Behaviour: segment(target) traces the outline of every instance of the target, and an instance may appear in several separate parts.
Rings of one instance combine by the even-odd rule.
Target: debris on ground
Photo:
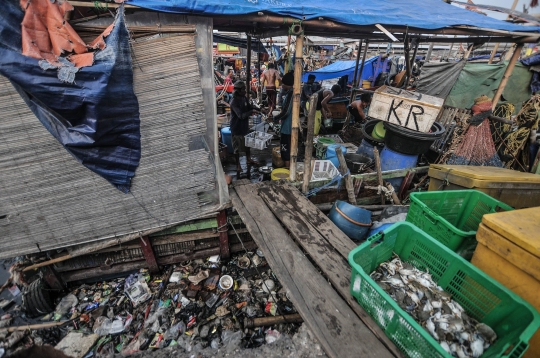
[[[290,348],[297,352],[316,349],[311,337],[299,330],[302,321],[284,289],[268,265],[262,253],[258,251],[235,256],[227,262],[221,262],[218,256],[185,262],[175,266],[164,267],[163,274],[153,275],[145,268],[128,276],[91,284],[83,284],[73,288],[56,299],[55,309],[38,319],[38,329],[8,331],[0,328],[0,347],[4,348],[6,356],[26,347],[46,344],[57,347],[70,356],[90,357],[119,355],[124,356],[168,348],[167,352],[208,352],[209,356],[216,356],[220,351],[229,354],[238,350],[251,349],[283,342],[288,345],[295,332],[303,341],[310,340],[308,347],[302,347],[300,342]],[[2,327],[12,326],[11,314],[5,314],[0,321]]]

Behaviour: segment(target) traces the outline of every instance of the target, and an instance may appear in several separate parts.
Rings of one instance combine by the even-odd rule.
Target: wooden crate
[[[443,106],[444,99],[388,86],[382,86],[374,93],[368,114],[369,117],[390,122],[414,130],[422,132],[429,132],[433,123],[436,119]]]

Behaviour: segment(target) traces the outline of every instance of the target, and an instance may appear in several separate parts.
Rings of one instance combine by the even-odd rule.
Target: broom
[[[491,133],[489,120],[487,117],[492,114],[491,110],[492,102],[486,95],[474,99],[475,104],[471,108],[473,115],[469,121],[470,125],[462,141],[448,160],[446,164],[457,165],[487,166],[504,167],[496,151]]]

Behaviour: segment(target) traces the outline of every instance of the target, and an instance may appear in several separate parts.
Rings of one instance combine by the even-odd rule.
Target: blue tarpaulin
[[[526,27],[501,21],[448,4],[440,0],[425,0],[421,1],[407,0],[343,0],[339,1],[317,0],[304,1],[292,0],[185,0],[181,1],[163,0],[129,0],[129,4],[158,11],[207,16],[239,15],[256,14],[260,12],[292,17],[301,20],[309,20],[321,18],[345,24],[362,26],[375,24],[390,25],[398,25],[426,29],[438,29],[450,26],[465,25],[483,28],[512,31],[539,31],[540,27]]]
[[[21,24],[24,14],[19,0],[7,0],[2,3],[2,11],[0,15],[0,73],[8,78],[36,116],[51,134],[80,162],[89,169],[100,175],[124,192],[128,192],[141,155],[139,108],[137,99],[133,90],[133,75],[128,32],[125,25],[123,11],[119,11],[112,31],[105,39],[106,46],[104,50],[98,50],[94,56],[94,65],[87,67],[83,67],[76,71],[73,84],[61,82],[58,77],[59,70],[53,69],[45,70],[40,67],[39,60],[22,55],[22,43]]]
[[[337,61],[327,66],[321,68],[315,71],[309,72],[305,72],[302,78],[302,82],[307,82],[307,78],[309,74],[314,74],[316,77],[316,81],[338,78],[342,76],[348,75],[349,82],[353,81],[356,60],[349,60],[347,61]],[[360,84],[362,80],[366,80],[373,77],[375,75],[373,66],[378,57],[378,56],[365,60],[364,67],[362,73],[362,77],[359,82]],[[361,62],[359,65],[359,73],[360,69]]]

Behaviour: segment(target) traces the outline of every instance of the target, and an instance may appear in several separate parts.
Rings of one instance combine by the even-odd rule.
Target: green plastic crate
[[[412,223],[452,250],[465,253],[464,255],[471,256],[476,244],[475,235],[484,214],[513,210],[513,208],[497,200],[482,192],[475,190],[457,190],[453,191],[438,191],[411,193],[411,202],[406,221]]]
[[[393,300],[369,275],[381,263],[390,259],[395,252],[403,261],[409,262],[422,271],[428,270],[432,275],[433,279],[463,307],[468,315],[492,327],[499,337],[494,344],[485,351],[482,357],[505,357],[518,358],[528,349],[528,342],[540,325],[540,315],[531,305],[502,285],[415,226],[407,222],[399,222],[383,232],[368,238],[366,242],[350,252],[348,259],[352,269],[351,294],[377,323],[406,356],[419,358],[430,357],[451,357],[430,334]]]

